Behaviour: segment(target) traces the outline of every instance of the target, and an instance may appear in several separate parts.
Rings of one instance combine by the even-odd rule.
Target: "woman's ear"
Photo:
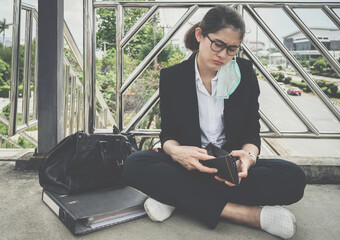
[[[202,37],[202,29],[199,27],[198,26],[195,30],[195,35],[197,42],[199,42],[200,44]]]

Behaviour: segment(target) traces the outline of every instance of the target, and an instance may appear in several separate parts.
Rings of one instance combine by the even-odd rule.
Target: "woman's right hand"
[[[216,173],[218,169],[212,168],[210,168],[203,165],[198,161],[201,160],[206,160],[213,159],[214,157],[207,154],[207,151],[204,149],[192,146],[172,146],[170,151],[169,152],[169,153],[173,160],[179,163],[188,170],[193,170],[197,169],[201,172],[212,173]]]

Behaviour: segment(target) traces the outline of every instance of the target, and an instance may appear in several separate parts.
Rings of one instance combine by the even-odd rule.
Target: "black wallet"
[[[221,178],[228,180],[230,182],[236,184],[234,185],[239,185],[238,171],[237,170],[236,162],[238,158],[231,155],[226,151],[213,145],[213,144],[209,143],[205,149],[207,150],[208,154],[215,157],[215,159],[207,160],[200,160],[201,163],[205,166],[212,168],[215,168],[219,171],[214,175],[216,175]]]

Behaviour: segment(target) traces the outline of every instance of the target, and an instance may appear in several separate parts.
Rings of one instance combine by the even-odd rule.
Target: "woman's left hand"
[[[236,157],[240,158],[236,161],[237,170],[238,170],[239,183],[241,183],[242,178],[246,178],[247,177],[249,168],[254,165],[254,160],[246,151],[242,150],[235,150],[230,153],[230,154],[235,157]],[[219,181],[224,182],[229,186],[236,186],[236,185],[228,181],[217,176],[215,176],[215,179]]]

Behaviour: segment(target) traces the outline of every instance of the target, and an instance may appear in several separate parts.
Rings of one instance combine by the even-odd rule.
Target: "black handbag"
[[[67,195],[82,192],[111,187],[120,187],[124,186],[123,166],[126,157],[137,150],[137,145],[133,134],[119,134],[116,128],[114,130],[115,134],[90,134],[79,131],[65,138],[52,150],[46,155],[39,172],[39,181],[41,186],[45,189],[61,194]]]

